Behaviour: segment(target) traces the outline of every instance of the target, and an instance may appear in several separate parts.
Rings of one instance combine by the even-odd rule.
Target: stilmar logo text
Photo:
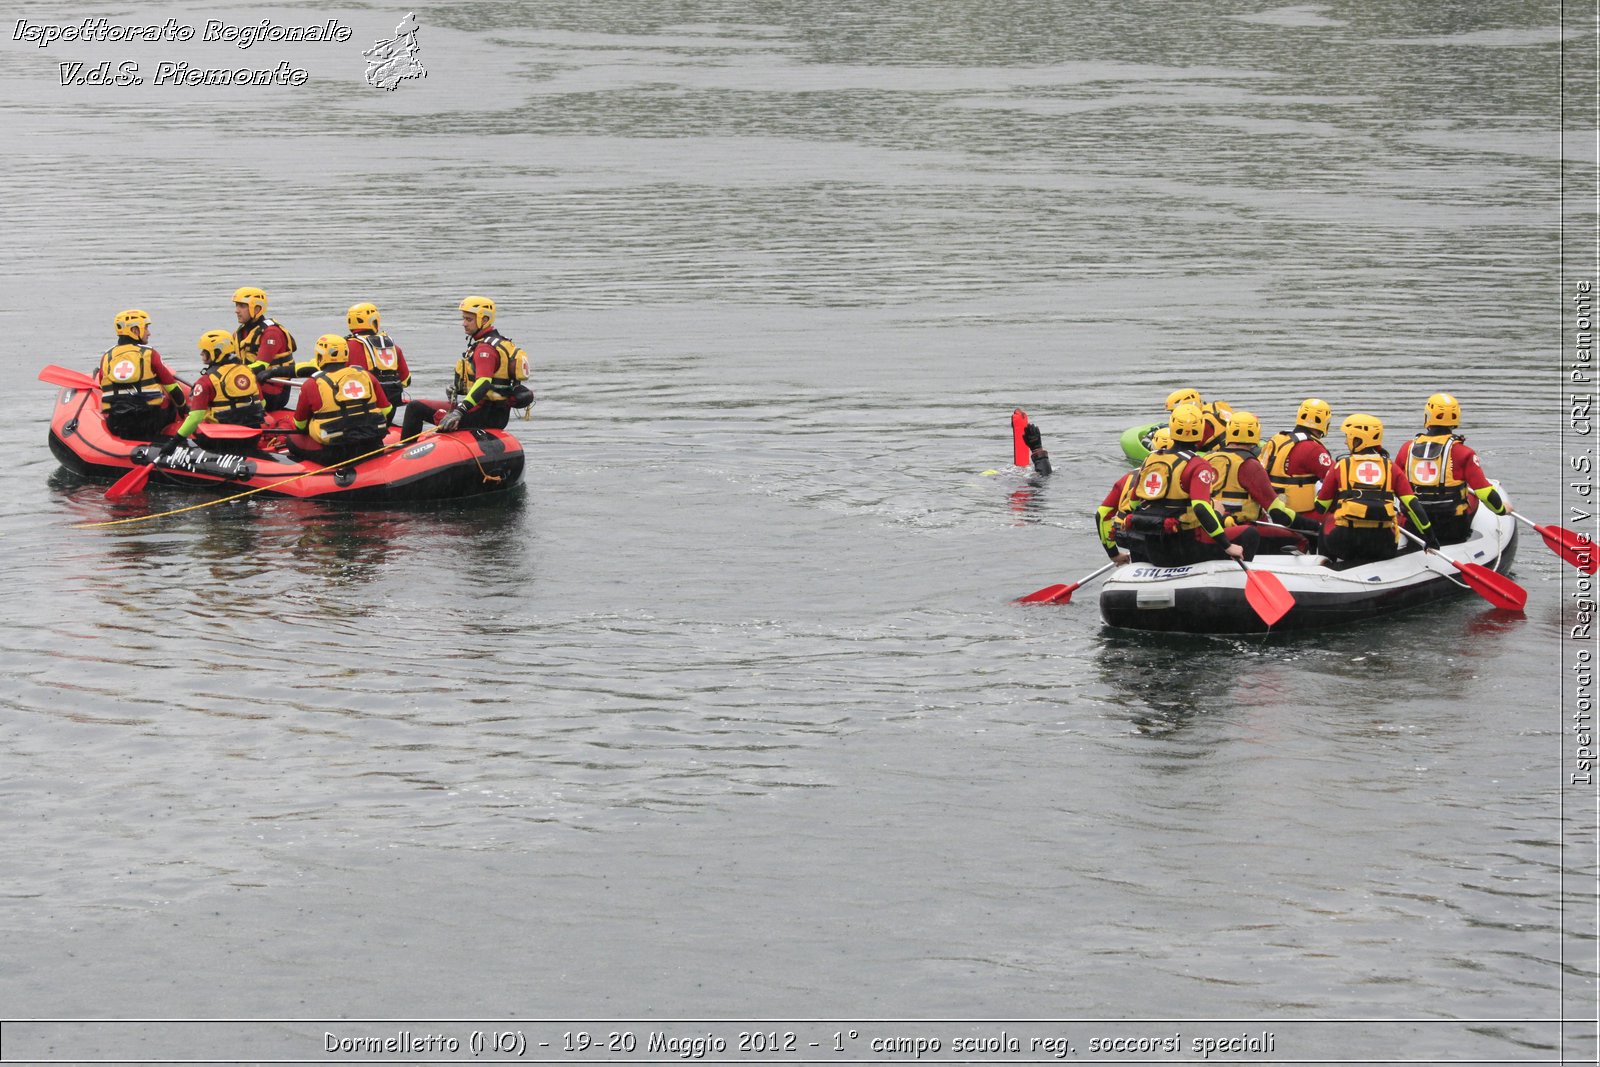
[[[346,42],[352,38],[352,30],[336,18],[321,23],[292,25],[278,24],[266,19],[250,24],[234,24],[209,19],[201,30],[170,17],[161,23],[143,24],[112,23],[106,17],[87,17],[79,22],[63,24],[41,24],[18,18],[13,31],[13,40],[30,42],[42,49],[57,43],[188,42],[197,38],[204,42],[226,42],[245,50],[260,42]]]

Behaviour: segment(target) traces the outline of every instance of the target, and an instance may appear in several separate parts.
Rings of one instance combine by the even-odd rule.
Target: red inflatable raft
[[[197,435],[200,447],[179,448],[162,457],[159,446],[113,437],[101,416],[98,389],[65,387],[53,407],[48,446],[64,467],[84,477],[113,481],[154,460],[151,483],[203,487],[227,493],[259,488],[264,493],[305,498],[335,499],[360,503],[398,503],[462,498],[504,491],[520,482],[525,460],[518,439],[503,431],[479,429],[440,433],[429,431],[410,444],[398,445],[401,430],[390,427],[387,448],[377,455],[329,468],[275,449],[260,447],[291,431],[287,412],[273,412],[260,440],[206,445],[204,423]]]

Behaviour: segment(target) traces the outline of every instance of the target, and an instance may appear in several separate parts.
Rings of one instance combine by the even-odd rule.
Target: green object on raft
[[[1166,424],[1163,420],[1129,428],[1122,433],[1120,440],[1121,446],[1130,464],[1134,466],[1141,465],[1149,452],[1149,443],[1151,435]]]

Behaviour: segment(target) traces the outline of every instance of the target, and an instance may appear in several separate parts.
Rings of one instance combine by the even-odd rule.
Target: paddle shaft
[[[1062,604],[1069,603],[1073,592],[1089,582],[1110,570],[1118,565],[1115,561],[1111,561],[1079,580],[1068,585],[1062,590],[1051,596],[1047,602],[1053,604]]]

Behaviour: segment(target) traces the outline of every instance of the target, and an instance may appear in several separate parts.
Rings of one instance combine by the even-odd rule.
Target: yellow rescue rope
[[[121,519],[90,523],[73,524],[72,528],[81,529],[102,528],[151,520],[201,509],[233,501],[304,478],[324,473],[381,453],[398,448],[417,438],[436,431],[436,427],[429,427],[418,433],[366,453],[323,467],[229,496],[163,512]]]

